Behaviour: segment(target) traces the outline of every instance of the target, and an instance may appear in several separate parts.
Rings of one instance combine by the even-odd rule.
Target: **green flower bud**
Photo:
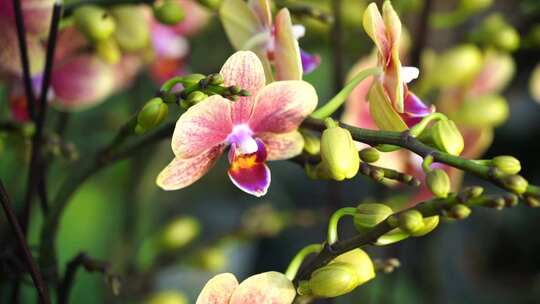
[[[475,127],[495,127],[505,122],[509,114],[509,109],[507,101],[504,97],[497,95],[484,95],[486,96],[473,97],[475,99],[465,100],[458,111],[452,115],[452,118],[459,123],[462,123],[468,126]]]
[[[437,148],[443,151],[453,155],[459,155],[463,151],[464,145],[464,141],[463,137],[458,128],[454,122],[450,120],[438,120],[433,126],[431,132],[433,140]]]
[[[395,228],[377,239],[377,240],[374,245],[381,246],[392,244],[408,238],[410,235],[399,228]]]
[[[524,198],[525,202],[528,206],[532,208],[536,208],[540,207],[540,201],[538,197],[531,196],[529,195],[525,195]]]
[[[359,156],[351,135],[349,131],[338,126],[334,125],[326,129],[323,133],[321,139],[321,155],[322,161],[326,166],[332,178],[339,181],[353,177],[358,173],[360,162]]]
[[[168,105],[159,97],[153,98],[145,104],[138,114],[137,118],[137,122],[139,126],[145,130],[151,129],[158,125],[167,117],[168,111]]]
[[[200,91],[194,91],[187,96],[186,101],[192,105],[196,104],[208,98],[208,95]]]
[[[319,297],[330,298],[340,296],[348,293],[355,289],[358,285],[358,277],[357,272],[354,266],[348,263],[340,262],[335,262],[322,267],[313,272],[309,281],[309,288],[312,295]]]
[[[512,26],[507,26],[500,30],[493,38],[494,45],[498,48],[504,51],[512,52],[518,49],[520,44],[520,36],[518,32]]]
[[[179,23],[183,19],[185,14],[182,8],[177,1],[170,0],[157,1],[159,2],[154,3],[153,8],[153,13],[155,18],[160,22],[167,25],[173,25]]]
[[[216,272],[223,269],[227,263],[227,259],[222,249],[218,247],[214,248],[207,248],[200,251],[197,256],[197,264],[202,268],[209,271]]]
[[[473,38],[485,44],[494,46],[499,49],[510,52],[515,51],[520,46],[520,37],[518,32],[507,22],[502,14],[498,13],[493,13],[485,19],[480,29],[473,34]]]
[[[504,173],[507,174],[516,174],[520,172],[521,168],[520,161],[514,157],[510,156],[497,156],[492,159],[492,165],[500,170]]]
[[[360,151],[359,154],[361,160],[368,163],[373,163],[379,160],[380,156],[380,154],[378,150],[374,148],[370,147],[369,148],[365,148]]]
[[[413,235],[411,236],[418,237],[423,236],[429,233],[435,229],[438,225],[440,220],[439,216],[434,215],[436,216],[432,216],[423,218],[423,220],[424,224],[422,228],[410,234]]]
[[[167,249],[172,250],[178,249],[186,245],[195,239],[199,235],[200,231],[200,226],[199,222],[196,218],[188,216],[184,216],[179,218],[178,218],[167,225],[163,230],[160,238],[161,242],[160,243],[163,247]]]
[[[117,28],[114,34],[114,36],[120,48],[128,52],[134,52],[139,51],[147,47],[150,41],[150,32],[149,25],[145,17],[144,8],[142,7],[131,5],[120,5],[114,7],[111,12],[117,24]]]
[[[440,169],[435,169],[427,173],[426,178],[426,183],[429,189],[435,197],[440,198],[446,198],[451,189],[451,185],[450,180],[447,174],[444,170]]]
[[[519,175],[510,175],[503,177],[501,180],[502,184],[508,189],[517,194],[522,194],[526,192],[528,186],[528,182],[526,179]]]
[[[215,74],[210,74],[208,77],[208,84],[213,85],[220,85],[224,83],[224,79],[222,75],[219,73],[213,73]],[[238,88],[238,92],[240,89],[242,88]]]
[[[359,232],[364,232],[372,228],[380,223],[393,213],[393,210],[389,207],[387,205],[374,203],[364,203],[357,206],[358,210],[354,217],[354,224],[356,228]]]
[[[211,10],[217,10],[220,6],[222,2],[222,0],[198,0],[197,2]]]
[[[420,229],[424,228],[424,221],[422,213],[417,210],[409,210],[399,214],[398,221],[399,219],[399,228],[403,231],[409,234],[412,234],[419,231]]]
[[[374,267],[373,263],[371,259],[367,253],[360,249],[354,249],[350,251],[340,255],[333,260],[330,264],[337,263],[347,263],[354,266],[357,276],[357,286],[361,285],[372,279],[376,276]]]
[[[305,132],[301,132],[302,135],[304,140],[304,146],[303,150],[307,153],[311,155],[318,155],[320,152],[320,138],[309,133]]]
[[[206,78],[206,76],[202,74],[189,74],[191,75],[184,76],[182,82],[185,88],[195,85],[197,85],[201,80]]]
[[[162,291],[155,294],[145,301],[145,304],[188,304],[189,302],[187,298],[183,293],[170,290],[172,291]]]
[[[75,27],[91,41],[97,41],[109,38],[114,32],[116,28],[115,20],[103,9],[97,6],[91,5],[85,5],[75,10],[73,14]]]
[[[121,52],[119,47],[115,40],[111,38],[106,39],[102,40],[96,42],[96,51],[100,58],[107,63],[112,64],[116,64],[121,58]]]
[[[436,63],[433,67],[432,80],[435,85],[441,87],[451,87],[465,84],[471,81],[476,75],[482,66],[483,59],[481,51],[473,43],[456,47],[444,53],[437,59]]]
[[[448,215],[452,218],[457,219],[463,219],[467,218],[470,214],[471,213],[471,209],[465,205],[461,204],[456,204],[450,208]]]

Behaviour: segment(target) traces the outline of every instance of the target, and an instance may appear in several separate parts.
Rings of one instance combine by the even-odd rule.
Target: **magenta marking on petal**
[[[238,188],[247,193],[258,197],[262,196],[266,194],[270,184],[271,180],[271,176],[269,168],[267,167],[265,163],[256,163],[252,165],[254,166],[241,168],[233,169],[233,167],[227,172],[231,180]]]
[[[405,97],[404,100],[404,105],[405,113],[409,114],[410,116],[417,117],[422,117],[426,116],[430,114],[434,111],[433,107],[428,106],[424,103],[416,95],[411,92],[407,92]]]
[[[258,148],[256,154],[256,161],[261,163],[267,160],[267,156],[268,156],[265,144],[264,143],[261,139],[257,138],[255,140],[257,144]]]
[[[301,49],[300,52],[301,60],[304,74],[309,74],[319,66],[321,61],[320,56],[316,55],[313,55]]]

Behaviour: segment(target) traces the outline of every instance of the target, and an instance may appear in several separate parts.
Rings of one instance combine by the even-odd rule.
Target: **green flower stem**
[[[428,155],[423,159],[422,164],[422,168],[424,172],[426,174],[431,171],[431,166],[433,162],[433,157],[434,156]]]
[[[332,115],[346,100],[353,90],[360,82],[368,77],[380,75],[383,71],[379,68],[371,68],[362,71],[355,76],[340,92],[324,105],[311,114],[311,117],[317,119],[323,119],[328,117]]]
[[[291,261],[285,273],[285,275],[288,279],[292,281],[295,277],[300,267],[306,256],[313,254],[319,253],[323,247],[322,245],[318,244],[311,244],[301,249]]]
[[[354,140],[374,146],[386,144],[402,147],[424,158],[428,155],[432,155],[435,162],[443,163],[456,168],[473,174],[481,178],[491,182],[500,187],[508,191],[512,192],[512,190],[505,186],[498,177],[492,175],[490,167],[479,164],[472,160],[468,160],[460,157],[443,152],[427,145],[410,135],[408,131],[403,132],[385,131],[372,130],[354,127],[345,124],[341,124],[342,127],[350,131]],[[318,119],[307,118],[301,126],[302,128],[320,132],[324,131],[326,127],[323,121]],[[537,197],[540,197],[540,187],[529,185],[525,194]]]
[[[364,233],[358,234],[350,238],[338,241],[331,245],[326,244],[314,259],[304,266],[295,278],[295,284],[297,284],[302,280],[308,279],[313,271],[329,263],[336,257],[344,253],[357,248],[375,243],[378,238],[396,228],[389,223],[389,218],[395,218],[404,212],[411,210],[418,210],[425,217],[437,215],[444,215],[448,209],[457,204],[464,204],[470,207],[487,207],[492,208],[495,200],[500,199],[507,201],[514,201],[518,198],[514,195],[501,197],[482,195],[475,197],[463,198],[462,195],[453,194],[444,199],[432,199],[419,204],[414,207],[398,212],[387,218],[387,219]]]
[[[447,120],[448,118],[443,114],[438,112],[434,112],[424,117],[420,122],[410,129],[410,135],[414,137],[418,137],[428,126],[431,122],[441,120]]]
[[[160,91],[163,92],[169,93],[176,85],[185,83],[184,82],[184,77],[178,76],[177,76],[168,80],[161,86]]]
[[[339,221],[343,216],[347,216],[348,215],[353,216],[357,213],[357,209],[352,207],[346,207],[344,208],[338,209],[338,210],[334,212],[330,218],[328,226],[327,241],[329,245],[331,245],[338,241],[338,227]]]

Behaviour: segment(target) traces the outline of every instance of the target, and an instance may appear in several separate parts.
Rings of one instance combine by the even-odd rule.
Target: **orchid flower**
[[[149,15],[150,21],[151,40],[155,58],[150,66],[151,74],[157,83],[161,83],[175,76],[185,74],[184,65],[186,57],[189,51],[189,44],[187,38],[200,30],[207,22],[209,18],[209,14],[205,9],[195,2],[190,0],[178,0],[179,3],[185,12],[188,12],[182,21],[173,26],[165,25],[159,22]]]
[[[228,59],[221,70],[225,86],[236,85],[250,92],[251,96],[240,97],[238,101],[231,101],[218,95],[214,95],[188,109],[178,120],[172,139],[172,148],[176,158],[158,175],[157,184],[165,190],[174,190],[184,188],[202,177],[215,163],[226,147],[230,145],[229,156],[230,167],[228,174],[232,182],[242,190],[256,196],[261,196],[266,193],[270,183],[270,172],[265,160],[278,160],[290,158],[301,153],[303,146],[303,138],[297,130],[299,124],[315,109],[317,102],[317,96],[313,87],[306,82],[297,80],[280,81],[265,85],[266,80],[262,63],[252,51],[239,51]]]
[[[374,42],[378,52],[378,64],[383,70],[383,74],[374,81],[369,93],[370,112],[376,124],[380,129],[387,130],[402,131],[413,126],[426,116],[432,113],[435,108],[426,106],[417,96],[408,90],[407,83],[418,77],[419,69],[412,67],[402,67],[399,55],[399,46],[401,31],[401,23],[389,0],[383,3],[383,14],[382,17],[375,3],[371,3],[364,13],[363,24],[365,31]]]
[[[320,64],[320,58],[310,54],[300,49],[297,40],[305,35],[305,28],[300,25],[292,25],[290,14],[286,8],[280,10],[275,17],[275,24],[273,24],[269,0],[251,0],[247,3],[242,0],[224,0],[220,9],[220,18],[231,43],[236,50],[252,50],[257,54],[263,63],[268,81],[272,76],[270,63],[274,64],[278,80],[300,80],[303,73],[306,74],[314,70]]]
[[[260,304],[291,304],[296,296],[296,291],[291,281],[283,274],[276,272],[265,272],[247,278],[239,284],[235,276],[230,273],[225,273],[217,275],[210,279],[199,294],[196,304],[251,304],[255,303]]]

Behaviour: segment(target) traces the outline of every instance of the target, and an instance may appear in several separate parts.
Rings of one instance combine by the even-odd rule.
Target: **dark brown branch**
[[[14,233],[18,243],[29,272],[36,288],[40,302],[46,304],[50,303],[50,300],[47,286],[43,280],[43,278],[39,269],[33,258],[20,225],[11,206],[10,200],[2,181],[0,179],[0,201],[1,203],[9,223]]]

